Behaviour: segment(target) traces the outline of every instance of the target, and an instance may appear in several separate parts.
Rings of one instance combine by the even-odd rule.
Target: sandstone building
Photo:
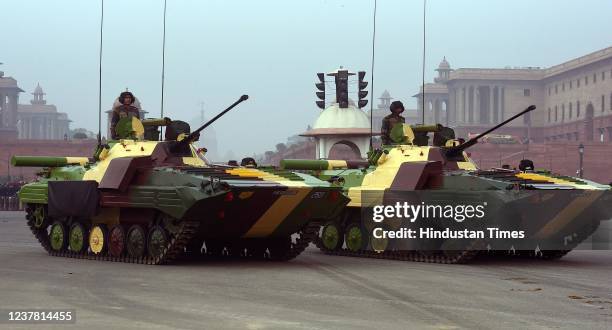
[[[524,137],[535,142],[568,141],[581,141],[612,142],[612,46],[545,69],[536,67],[492,69],[484,68],[462,68],[453,70],[445,57],[436,70],[439,74],[433,83],[425,84],[415,96],[418,101],[418,113],[422,115],[422,97],[425,96],[425,123],[439,122],[454,127],[459,134],[478,133],[524,109],[532,103],[538,107],[531,115],[515,121],[500,132]]]

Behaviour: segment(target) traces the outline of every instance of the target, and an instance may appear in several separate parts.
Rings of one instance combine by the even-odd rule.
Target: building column
[[[9,114],[7,124],[7,126],[12,128],[16,128],[18,109],[18,95],[17,94],[9,96],[9,102],[10,102],[8,114]]]
[[[447,105],[447,125],[450,126],[454,126],[457,120],[457,93],[458,93],[456,89],[453,89],[453,93],[451,95],[449,92],[449,99]]]
[[[499,86],[497,88],[497,113],[498,123],[500,123],[503,121],[502,108],[502,88],[503,87]]]
[[[433,101],[433,124],[435,124],[439,123],[440,119],[440,100],[436,98]]]
[[[501,98],[500,117],[500,122],[504,120],[505,114],[505,87],[502,87],[501,92]]]
[[[481,123],[480,118],[481,111],[480,106],[480,95],[479,88],[476,84],[476,86],[474,86],[474,123],[479,124]]]
[[[462,86],[461,89],[461,114],[460,112],[461,118],[461,124],[464,125],[467,123],[466,106],[466,90],[465,86]]]

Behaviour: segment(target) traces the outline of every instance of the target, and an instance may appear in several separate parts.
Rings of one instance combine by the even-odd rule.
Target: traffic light
[[[316,101],[317,106],[321,109],[325,109],[325,88],[324,73],[317,73],[318,79],[319,77],[320,82],[315,84],[315,85],[318,90],[316,94],[319,100]]]
[[[338,104],[340,108],[348,108],[348,78],[349,74],[348,70],[338,70],[335,75],[336,91],[336,99]]]
[[[365,107],[367,105],[368,101],[366,98],[368,94],[368,93],[369,92],[364,89],[368,86],[368,82],[363,80],[365,78],[366,72],[364,71],[359,71],[358,74],[358,107],[361,108]]]

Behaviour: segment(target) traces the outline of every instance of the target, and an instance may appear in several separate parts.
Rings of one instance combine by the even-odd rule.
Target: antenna
[[[426,8],[426,0],[424,0],[423,5],[423,52],[422,75],[422,96],[421,94],[422,101],[422,125],[425,125],[425,64],[426,58],[425,60],[426,52]]]
[[[102,65],[103,43],[103,32],[104,10],[104,0],[101,0],[101,5],[100,28],[100,35],[99,58],[99,89],[98,106],[99,110],[98,119],[98,145],[101,145],[101,128],[102,106],[101,98],[102,82]]]
[[[372,49],[371,75],[371,82],[370,105],[370,151],[374,150],[373,149],[373,120],[374,88],[374,75],[375,53],[375,48],[376,26],[377,0],[374,0],[373,23]]]
[[[161,84],[161,98],[160,117],[163,118],[164,116],[164,92],[165,70],[165,54],[166,32],[166,16],[167,0],[164,0],[163,19],[163,27],[162,50],[162,61]],[[163,126],[161,129],[161,136],[163,136]]]

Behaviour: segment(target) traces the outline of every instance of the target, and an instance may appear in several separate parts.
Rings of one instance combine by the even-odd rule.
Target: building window
[[[569,114],[568,119],[570,119],[570,121],[573,115],[573,105],[570,101],[569,106]]]
[[[569,82],[569,88],[571,91],[573,83],[573,82],[571,79]]]
[[[593,83],[596,83],[597,81],[597,76],[595,72],[593,75]]]
[[[603,94],[601,97],[601,112],[603,113],[605,110],[605,105],[604,107],[605,101],[605,97]]]
[[[561,121],[564,122],[565,118],[565,108],[564,104],[562,104],[561,111]]]
[[[588,76],[585,76],[585,86],[588,85]]]
[[[580,79],[577,79],[577,88],[581,87],[580,86]]]
[[[559,107],[555,106],[555,110],[554,117],[555,122],[559,121],[558,120],[558,108]]]
[[[558,92],[558,85],[555,85],[555,94],[559,93]]]
[[[565,91],[565,83],[562,83],[562,91]]]
[[[579,118],[580,116],[580,101],[577,101],[576,104],[576,117]]]
[[[529,97],[530,95],[530,89],[524,89],[524,96]]]
[[[602,81],[605,80],[605,72],[602,72],[601,75],[601,79]]]
[[[550,97],[551,93],[551,87],[549,87],[548,90],[548,94]]]
[[[551,108],[548,108],[548,121],[550,124],[551,120]]]

